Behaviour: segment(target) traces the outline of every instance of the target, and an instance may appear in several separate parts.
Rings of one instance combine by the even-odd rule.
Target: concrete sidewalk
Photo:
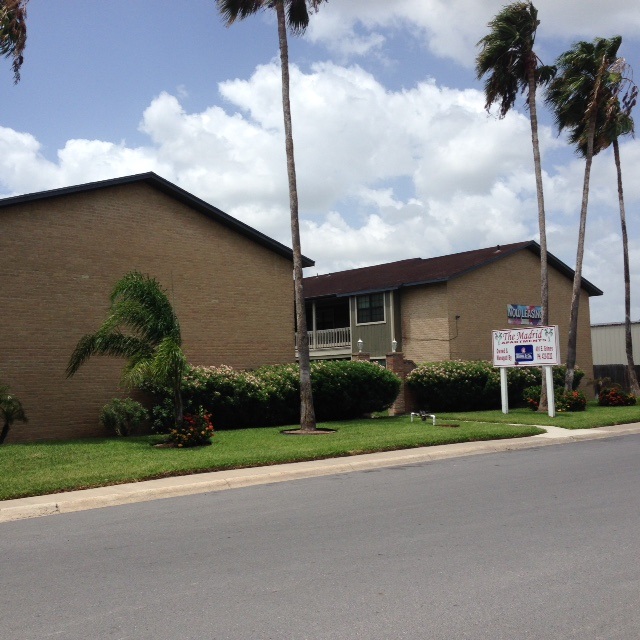
[[[556,427],[544,426],[545,434],[529,437],[443,445],[352,456],[237,470],[222,471],[175,477],[62,493],[4,501],[0,501],[0,523],[29,518],[187,495],[291,480],[425,462],[463,456],[517,450],[564,443],[640,433],[640,422],[593,429],[569,430]]]

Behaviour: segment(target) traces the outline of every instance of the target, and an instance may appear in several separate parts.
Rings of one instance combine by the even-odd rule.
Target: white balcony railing
[[[308,331],[309,339],[309,345],[311,350],[318,349],[347,348],[351,348],[351,338],[350,327],[343,327],[341,328],[312,331]],[[296,335],[296,349],[297,347],[297,333]]]
[[[310,348],[315,349],[320,349],[342,347],[351,347],[351,340],[350,327],[344,327],[333,329],[312,331],[310,334]]]

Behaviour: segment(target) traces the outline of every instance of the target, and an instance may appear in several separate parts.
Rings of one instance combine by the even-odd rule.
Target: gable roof
[[[445,282],[524,250],[530,251],[540,257],[540,245],[534,241],[523,242],[458,253],[426,259],[415,258],[384,264],[304,278],[304,294],[307,299],[331,296],[345,296],[390,290],[413,286]],[[575,272],[553,255],[548,253],[548,264],[572,280]],[[603,291],[582,277],[582,288],[591,296],[602,295]]]
[[[35,193],[0,199],[0,209],[20,204],[44,200],[52,198],[137,183],[145,183],[161,192],[203,214],[211,219],[286,258],[293,260],[293,253],[291,249],[240,221],[163,178],[152,172],[140,174],[50,190]],[[304,267],[313,266],[316,262],[302,255],[302,263]]]

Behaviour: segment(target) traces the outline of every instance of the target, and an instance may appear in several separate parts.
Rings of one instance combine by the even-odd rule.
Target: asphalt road
[[[640,435],[634,435],[293,481],[0,524],[0,639],[9,640],[61,638],[65,640],[344,639],[519,640],[637,640],[640,636]]]

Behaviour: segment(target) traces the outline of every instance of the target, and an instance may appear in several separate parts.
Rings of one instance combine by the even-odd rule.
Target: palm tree
[[[476,71],[478,79],[487,76],[484,84],[487,111],[497,101],[500,105],[500,118],[504,117],[513,106],[519,93],[527,92],[527,105],[529,110],[537,196],[540,243],[540,259],[542,325],[549,325],[548,265],[545,214],[536,102],[536,86],[548,83],[555,73],[555,68],[542,65],[534,50],[536,32],[540,22],[537,17],[538,12],[531,2],[516,2],[504,7],[488,25],[490,32],[477,43],[481,49],[476,59]],[[547,411],[544,376],[539,411]]]
[[[109,315],[100,328],[94,333],[83,336],[78,343],[70,359],[67,369],[67,377],[73,376],[82,364],[93,355],[104,355],[128,358],[122,377],[123,384],[128,387],[140,386],[145,380],[171,389],[174,410],[175,424],[181,425],[183,417],[183,408],[181,388],[186,361],[181,348],[180,326],[166,294],[155,279],[135,271],[127,274],[116,284],[110,298],[111,303]]]
[[[14,83],[18,83],[20,79],[20,69],[24,61],[23,54],[26,44],[27,33],[26,24],[26,5],[29,0],[0,0],[0,56],[13,58],[12,67],[14,75]]]
[[[618,195],[623,251],[623,267],[625,294],[625,346],[629,384],[631,392],[636,396],[640,395],[640,390],[633,357],[633,344],[631,330],[631,314],[630,273],[627,229],[620,156],[619,136],[634,134],[634,123],[631,112],[637,102],[638,88],[631,78],[631,67],[623,59],[619,59],[605,79],[607,84],[606,89],[609,95],[602,105],[598,115],[594,140],[594,156],[611,145],[613,149],[614,160],[616,168]],[[587,151],[586,133],[583,126],[581,131],[579,127],[574,134],[578,137],[577,146],[578,153],[584,157]]]
[[[598,38],[591,43],[582,41],[577,43],[568,51],[560,55],[556,62],[559,72],[551,83],[547,92],[546,102],[553,112],[558,131],[569,130],[569,142],[580,148],[580,143],[584,144],[585,165],[576,262],[572,293],[566,365],[565,388],[569,392],[573,386],[576,356],[579,303],[580,299],[585,236],[591,166],[594,154],[598,117],[610,97],[608,78],[615,70],[621,37],[617,36],[610,39]]]
[[[625,346],[630,390],[635,396],[640,396],[640,385],[636,374],[635,365],[633,357],[633,346],[631,330],[631,309],[630,286],[630,273],[627,230],[622,181],[620,153],[618,139],[618,134],[612,140],[614,153],[614,157],[617,173],[618,192],[623,250],[623,263],[625,294]]]
[[[0,417],[4,423],[0,435],[0,445],[3,444],[12,425],[17,420],[23,422],[28,421],[22,405],[19,399],[9,393],[9,388],[5,385],[0,385]]]
[[[262,9],[275,9],[278,27],[280,57],[281,61],[282,97],[290,206],[291,227],[294,271],[294,292],[300,374],[300,404],[301,408],[300,431],[317,432],[311,384],[309,346],[303,287],[302,260],[299,225],[298,200],[291,113],[289,93],[290,89],[287,28],[294,34],[304,33],[309,23],[309,9],[316,11],[321,3],[328,0],[216,0],[220,12],[228,27],[235,22],[255,14]]]

